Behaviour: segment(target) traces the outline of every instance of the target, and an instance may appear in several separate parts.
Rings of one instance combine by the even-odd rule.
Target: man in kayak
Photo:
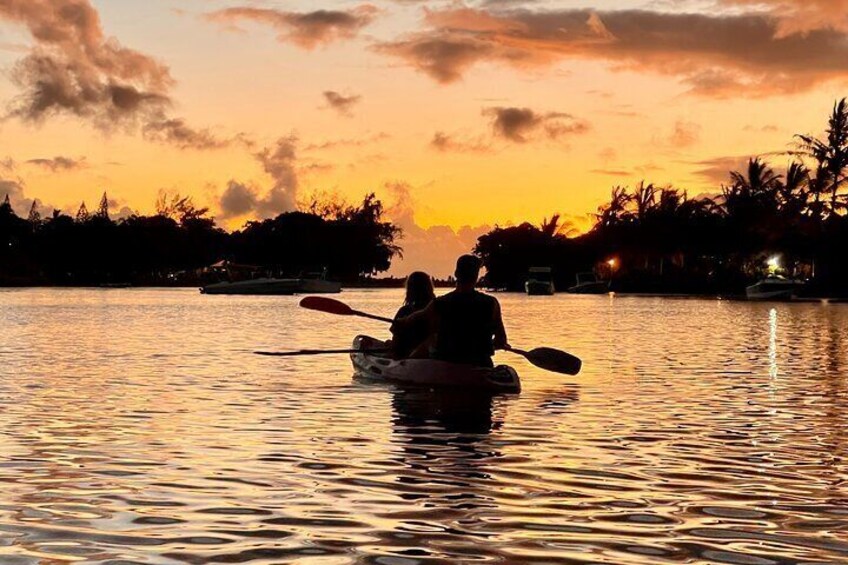
[[[395,320],[396,327],[427,320],[431,329],[434,345],[429,353],[432,358],[458,363],[489,367],[493,366],[492,357],[496,349],[509,349],[499,302],[493,297],[475,290],[482,264],[478,257],[471,255],[463,255],[457,261],[455,273],[456,287],[453,291],[432,301],[428,307],[401,320]],[[413,357],[427,356],[419,352],[413,352]]]

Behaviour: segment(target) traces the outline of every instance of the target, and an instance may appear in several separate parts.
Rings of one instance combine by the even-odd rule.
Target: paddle
[[[540,368],[553,372],[571,375],[577,375],[580,371],[582,367],[582,362],[578,357],[563,351],[547,347],[541,347],[528,351],[512,348],[504,350],[524,356],[530,363]]]
[[[347,316],[357,316],[390,323],[394,322],[391,318],[382,317],[355,310],[346,304],[337,300],[330,298],[314,296],[310,296],[302,299],[300,303],[300,307],[332,314]]]
[[[314,350],[307,349],[302,350],[283,352],[275,352],[255,351],[254,353],[258,355],[267,356],[283,357],[316,355],[331,354],[370,353],[384,353],[390,350],[386,349],[371,349],[367,350],[353,349],[323,350]]]
[[[577,375],[582,367],[582,361],[575,356],[563,351],[547,347],[541,347],[527,351],[514,348],[504,350],[523,356],[530,363],[540,368],[557,373],[572,375]],[[391,319],[370,314],[353,309],[345,303],[330,298],[313,296],[303,298],[299,305],[305,308],[338,315],[351,316],[357,316],[392,323]]]

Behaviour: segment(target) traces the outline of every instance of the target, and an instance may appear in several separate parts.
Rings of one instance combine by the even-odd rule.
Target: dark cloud
[[[692,172],[702,179],[716,185],[727,184],[729,181],[731,171],[741,171],[746,169],[749,160],[753,156],[722,156],[699,161],[692,163],[698,168]]]
[[[241,21],[249,21],[271,26],[278,31],[278,40],[282,42],[290,42],[303,48],[310,49],[336,41],[354,38],[360,31],[374,20],[378,12],[377,8],[367,3],[349,10],[318,10],[310,12],[292,12],[267,8],[245,7],[227,8],[206,14],[206,20],[232,26]]]
[[[67,113],[92,120],[101,127],[108,128],[119,122],[134,120],[142,116],[163,111],[170,103],[168,91],[173,82],[167,67],[145,54],[123,47],[117,41],[104,35],[98,13],[88,0],[3,0],[0,4],[0,18],[26,27],[35,41],[35,47],[13,67],[11,78],[23,91],[12,106],[11,114],[26,120],[37,121],[58,113]]]
[[[504,139],[518,143],[525,143],[540,132],[550,139],[557,139],[568,134],[578,134],[587,132],[589,128],[588,123],[566,113],[557,112],[539,113],[529,108],[511,107],[497,107],[484,109],[483,114],[492,118],[492,125],[495,135]]]
[[[213,149],[223,144],[206,130],[193,130],[183,120],[168,117],[172,101],[170,93],[174,81],[167,66],[148,55],[121,45],[116,38],[106,37],[97,11],[88,0],[0,0],[0,19],[26,27],[35,43],[11,69],[10,78],[21,91],[10,104],[8,116],[38,123],[56,115],[72,115],[88,121],[100,129],[108,131],[118,127],[134,129],[141,124],[145,137],[184,148]]]
[[[447,83],[458,79],[473,65],[485,62],[504,63],[521,69],[572,59],[607,61],[614,69],[647,71],[679,77],[694,92],[705,95],[721,96],[743,91],[751,97],[807,90],[825,81],[848,77],[848,35],[833,27],[823,27],[789,35],[781,34],[779,20],[766,13],[751,13],[716,15],[638,10],[602,11],[576,10],[477,9],[426,10],[427,30],[376,45],[378,51],[398,57],[440,82]]]
[[[263,219],[274,217],[283,212],[295,209],[299,183],[297,165],[297,140],[292,137],[279,138],[274,146],[265,148],[254,155],[268,176],[273,180],[273,184],[263,197],[257,187],[231,180],[219,199],[222,219],[250,215]]]
[[[480,139],[460,139],[453,135],[440,131],[435,133],[430,142],[430,147],[438,151],[447,153],[452,152],[483,153],[491,151],[491,147]]]
[[[40,167],[51,171],[55,173],[82,169],[88,167],[84,158],[77,159],[61,156],[57,156],[52,158],[41,158],[31,159],[25,162],[28,164]]]
[[[142,131],[144,138],[150,141],[170,144],[182,149],[211,150],[224,148],[240,142],[250,147],[251,142],[243,135],[226,138],[219,137],[207,129],[196,129],[187,124],[182,118],[163,118],[150,121],[143,126]]]
[[[323,95],[328,107],[336,111],[341,115],[347,117],[352,116],[352,108],[361,101],[362,97],[357,95],[344,95],[335,91],[324,91]]]

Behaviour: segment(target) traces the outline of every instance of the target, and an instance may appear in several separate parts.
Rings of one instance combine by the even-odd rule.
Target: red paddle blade
[[[304,308],[332,314],[348,316],[353,315],[353,310],[347,305],[337,300],[330,298],[314,296],[310,296],[302,299],[299,305]]]

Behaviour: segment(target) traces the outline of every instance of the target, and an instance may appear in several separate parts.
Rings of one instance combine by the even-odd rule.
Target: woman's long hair
[[[434,285],[430,276],[426,273],[418,271],[412,273],[407,277],[405,286],[406,292],[405,300],[404,304],[419,309],[426,307],[435,297]]]

